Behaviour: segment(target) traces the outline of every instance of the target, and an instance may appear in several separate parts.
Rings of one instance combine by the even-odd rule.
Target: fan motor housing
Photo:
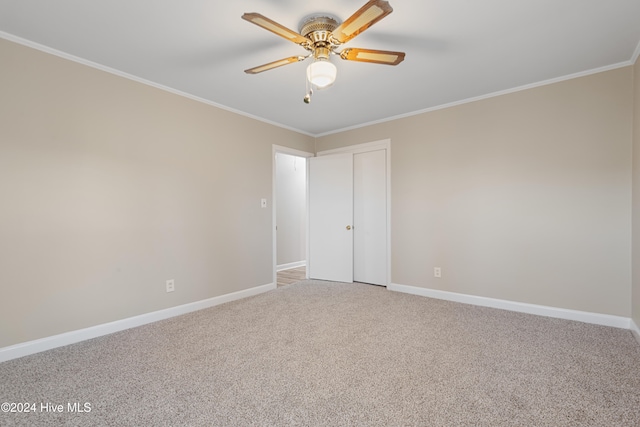
[[[305,37],[309,38],[316,46],[330,43],[329,38],[330,35],[333,30],[338,27],[339,21],[334,17],[324,14],[322,14],[309,16],[302,20],[299,33]]]

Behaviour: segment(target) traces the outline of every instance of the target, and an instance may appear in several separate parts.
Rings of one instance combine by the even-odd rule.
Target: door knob
[[[347,230],[351,230],[351,226],[349,225],[347,225],[346,228]]]

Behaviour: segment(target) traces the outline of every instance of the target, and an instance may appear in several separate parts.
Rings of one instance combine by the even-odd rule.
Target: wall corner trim
[[[432,298],[499,309],[575,321],[625,329],[632,329],[632,319],[624,317],[604,314],[588,312],[531,304],[490,298],[450,292],[419,287],[396,284],[392,283],[388,288],[388,290]]]
[[[640,55],[640,41],[639,41],[633,54],[630,60],[631,65],[634,65]]]
[[[640,344],[640,329],[633,319],[631,319],[630,322],[630,329],[638,344]]]
[[[6,347],[0,349],[0,363],[10,360],[94,338],[170,318],[233,301],[260,294],[277,288],[275,283],[270,283],[252,288],[173,307],[107,323],[22,343]]]

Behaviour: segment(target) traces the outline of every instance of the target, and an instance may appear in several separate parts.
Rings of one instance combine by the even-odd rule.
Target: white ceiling
[[[190,0],[170,1],[148,0],[0,0],[0,36],[101,67],[204,100],[209,103],[307,134],[316,136],[526,86],[629,64],[638,56],[640,36],[640,0],[389,0],[394,12],[348,43],[346,47],[406,51],[406,60],[397,67],[333,59],[338,68],[338,78],[332,87],[315,93],[311,105],[304,104],[306,62],[296,63],[255,75],[247,75],[242,70],[280,59],[307,53],[300,47],[240,18],[244,12],[258,12],[296,31],[303,17],[320,12],[329,13],[344,20],[363,5],[367,0],[296,1],[292,0]]]

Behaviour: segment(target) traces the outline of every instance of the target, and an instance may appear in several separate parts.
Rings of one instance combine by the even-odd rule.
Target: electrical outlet
[[[173,292],[175,289],[175,284],[173,279],[166,281],[166,292]]]
[[[434,267],[434,277],[439,278],[443,277],[442,276],[441,268],[439,267]]]

